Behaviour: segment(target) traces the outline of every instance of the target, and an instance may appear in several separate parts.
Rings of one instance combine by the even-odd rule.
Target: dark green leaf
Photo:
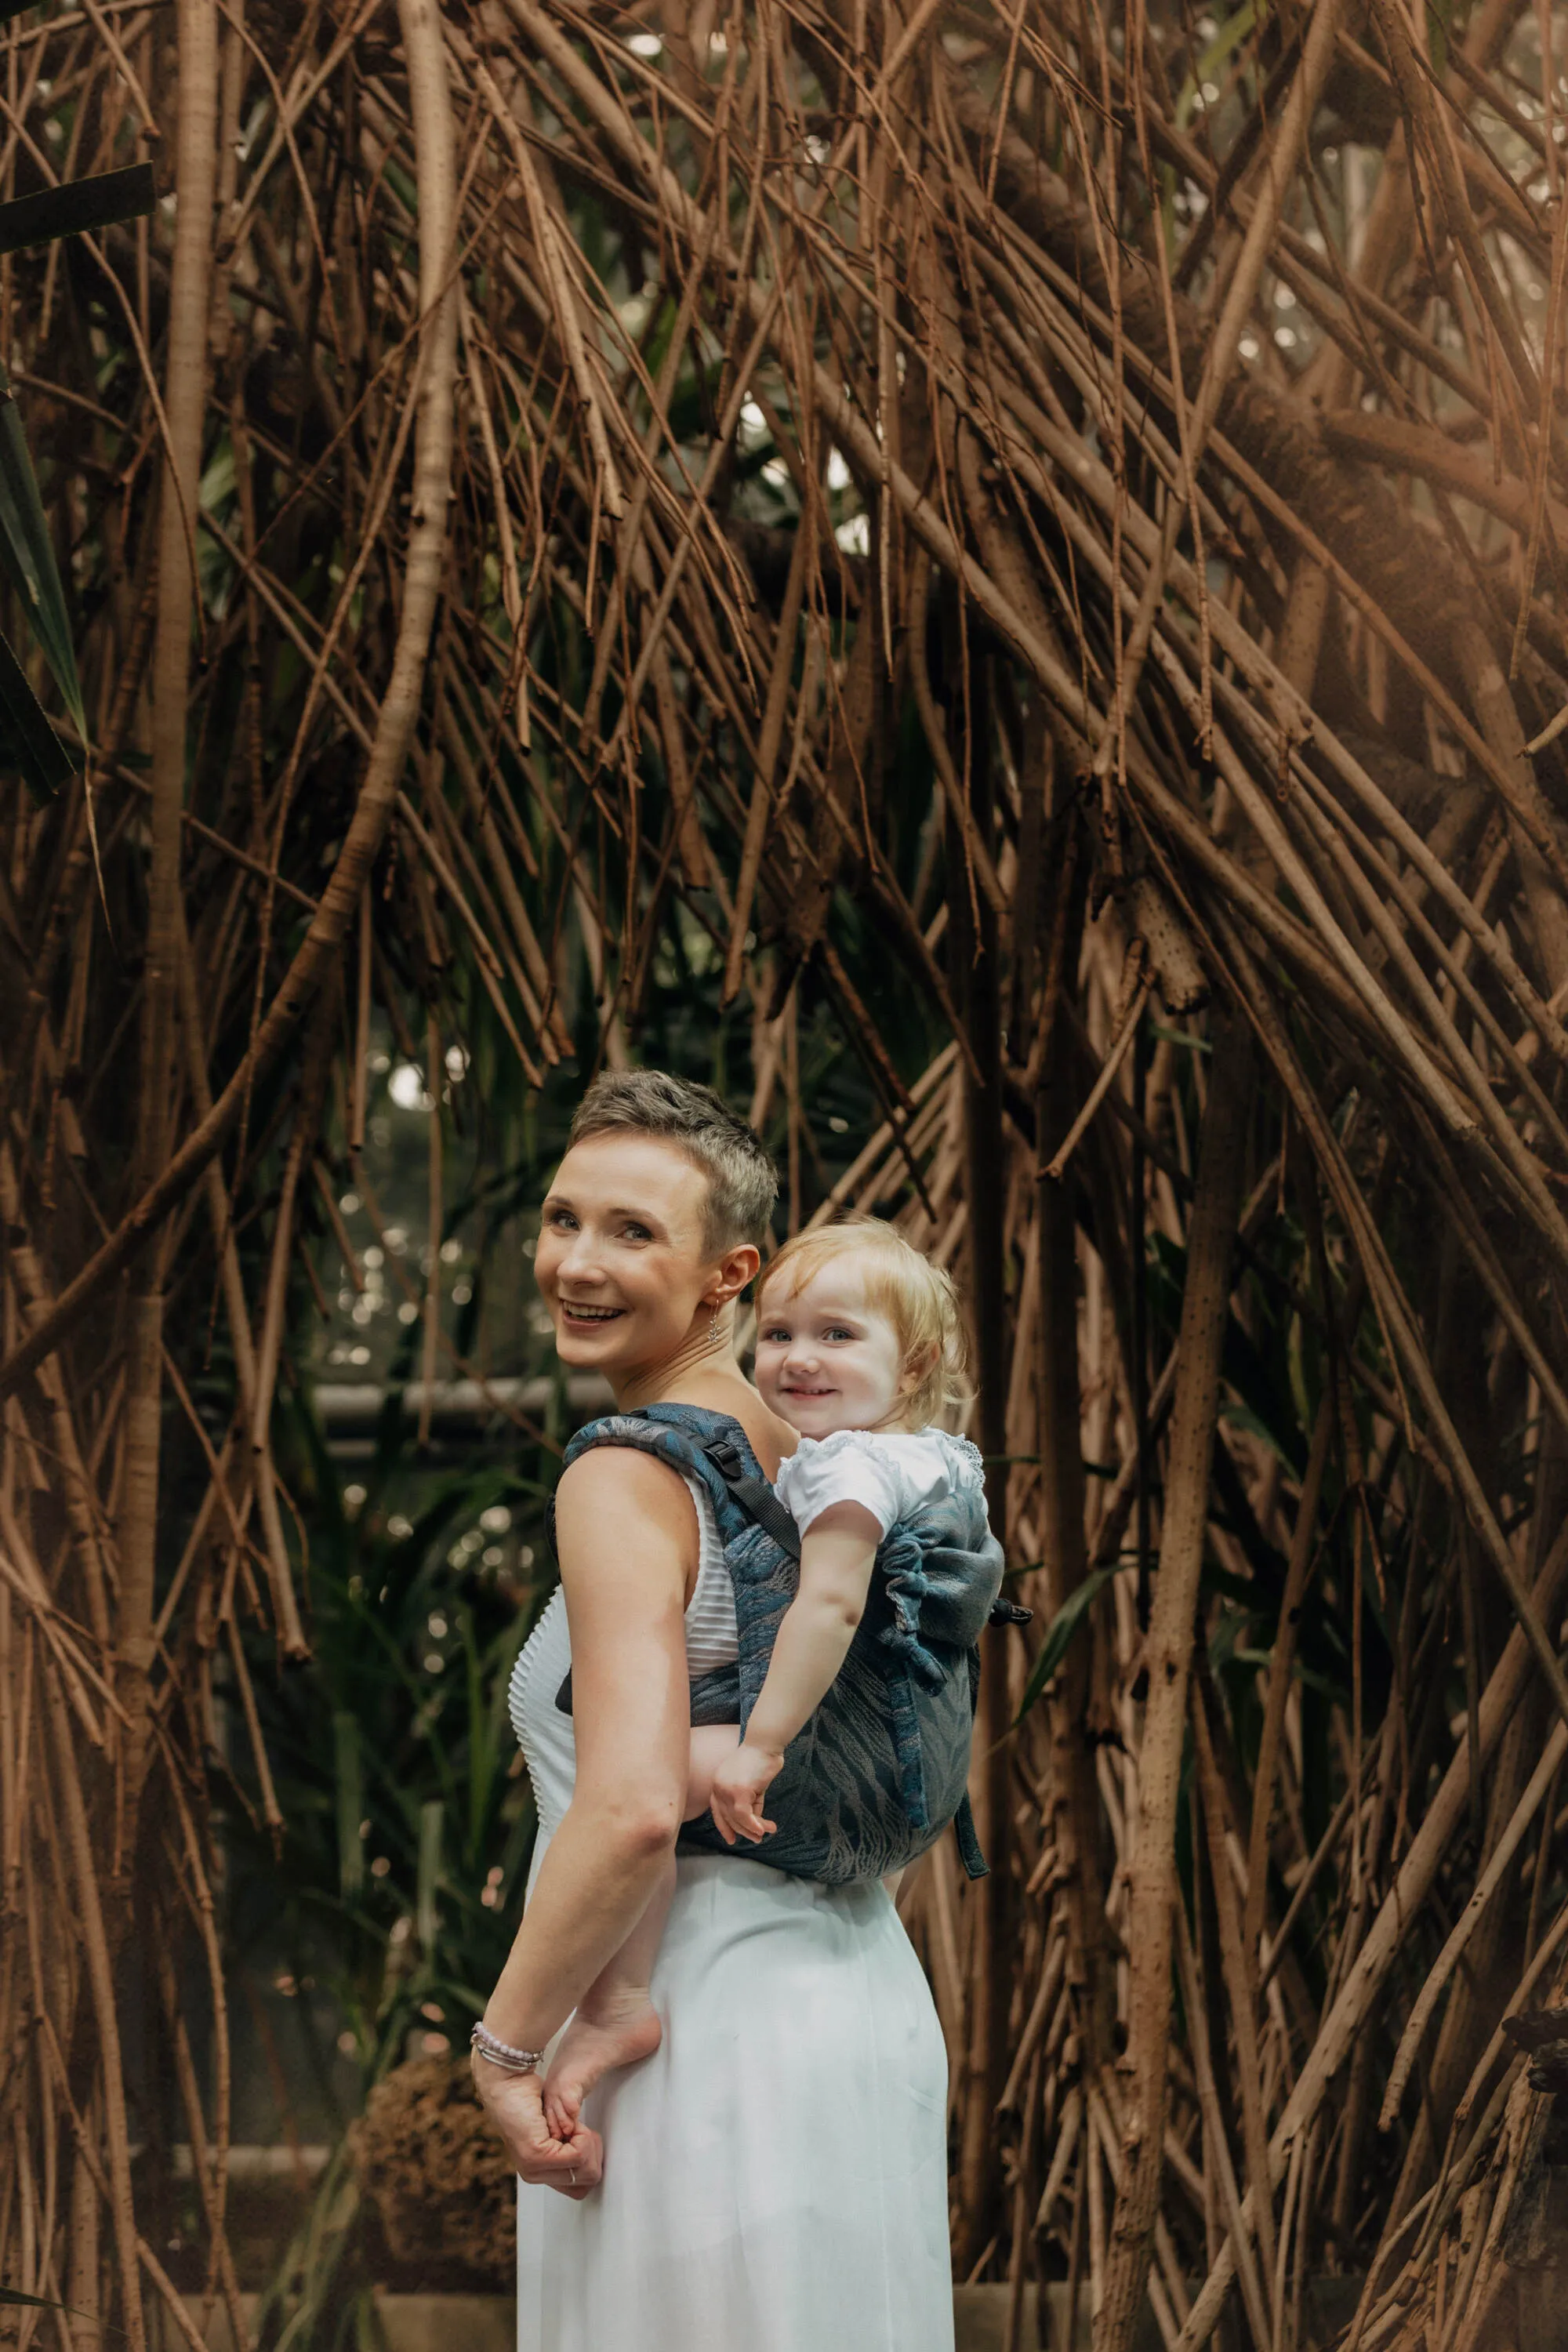
[[[39,191],[0,204],[0,255],[151,214],[156,205],[156,186],[151,165],[143,163]]]
[[[8,377],[0,366],[0,558],[16,586],[80,739],[89,740],[86,716],[76,665],[67,609],[36,481]]]
[[[1115,1563],[1091,1572],[1074,1591],[1048,1626],[1022,1697],[1016,1721],[1021,1721],[1037,1699],[1060,1665],[1073,1635],[1097,1597],[1118,1570]]]
[[[350,1710],[340,1709],[333,1712],[337,1818],[341,1886],[344,1901],[351,1904],[362,1895],[363,1884],[363,1848],[359,1827],[364,1812],[364,1790],[359,1721]]]
[[[46,803],[74,772],[73,761],[49,723],[8,643],[0,635],[0,769],[19,772],[37,800]]]

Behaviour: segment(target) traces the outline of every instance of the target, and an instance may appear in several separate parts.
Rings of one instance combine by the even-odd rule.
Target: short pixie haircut
[[[671,1141],[707,1176],[709,1188],[705,1217],[705,1245],[717,1255],[743,1243],[763,1246],[778,1192],[777,1171],[755,1132],[710,1087],[650,1068],[602,1073],[588,1087],[571,1123],[569,1146],[611,1132],[638,1133]]]
[[[889,1319],[900,1344],[904,1370],[918,1375],[903,1407],[916,1427],[933,1422],[945,1409],[965,1403],[973,1393],[968,1370],[968,1348],[957,1291],[949,1275],[925,1256],[885,1221],[862,1215],[807,1231],[786,1243],[766,1266],[757,1283],[759,1326],[765,1298],[785,1283],[790,1297],[830,1262],[853,1258],[862,1272],[868,1305]]]

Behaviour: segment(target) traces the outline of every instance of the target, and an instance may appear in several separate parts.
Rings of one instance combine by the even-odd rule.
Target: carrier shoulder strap
[[[763,1478],[752,1475],[738,1445],[731,1436],[721,1433],[709,1439],[702,1448],[738,1507],[775,1542],[787,1556],[798,1561],[800,1555],[800,1535],[792,1517],[779,1500],[773,1489]]]
[[[703,1463],[716,1475],[739,1508],[772,1538],[789,1557],[799,1559],[799,1536],[794,1521],[764,1479],[752,1474],[756,1466],[738,1424],[723,1425],[723,1418],[703,1409],[660,1406],[633,1415],[604,1417],[622,1423],[614,1439],[600,1435],[605,1422],[591,1423],[576,1434],[568,1450],[568,1462],[597,1444],[614,1443],[655,1454],[675,1466],[668,1447],[658,1444],[655,1432],[668,1431],[683,1441],[692,1472],[700,1473]],[[556,1705],[563,1714],[573,1715],[573,1676],[569,1669],[557,1693]],[[546,1505],[545,1530],[552,1555],[558,1561],[555,1529],[555,1496],[552,1494]],[[640,1422],[642,1428],[636,1435],[623,1424]]]

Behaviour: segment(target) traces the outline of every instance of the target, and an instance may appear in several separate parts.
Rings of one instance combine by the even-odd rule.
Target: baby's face
[[[862,1278],[850,1262],[825,1265],[792,1292],[785,1282],[764,1294],[759,1312],[755,1356],[755,1382],[767,1404],[804,1436],[819,1439],[844,1429],[862,1430],[896,1423],[905,1385],[900,1344],[890,1321],[866,1301]]]

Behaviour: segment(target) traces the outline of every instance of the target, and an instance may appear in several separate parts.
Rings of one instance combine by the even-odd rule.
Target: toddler
[[[724,1841],[758,1843],[775,1831],[762,1807],[789,1747],[839,1674],[865,1606],[878,1546],[889,1528],[928,1502],[984,1483],[975,1446],[933,1425],[932,1415],[966,1394],[963,1336],[952,1282],[885,1223],[863,1217],[800,1235],[779,1251],[759,1279],[754,1378],[763,1400],[801,1435],[774,1488],[802,1535],[798,1591],[780,1621],[767,1673],[742,1741],[737,1725],[693,1726],[687,1820],[710,1811]],[[675,1882],[674,1858],[637,1926],[590,1990],[562,2041],[544,2084],[544,2111],[557,2137],[571,2137],[584,2093],[612,2066],[651,2053],[660,2037],[647,1987]]]

